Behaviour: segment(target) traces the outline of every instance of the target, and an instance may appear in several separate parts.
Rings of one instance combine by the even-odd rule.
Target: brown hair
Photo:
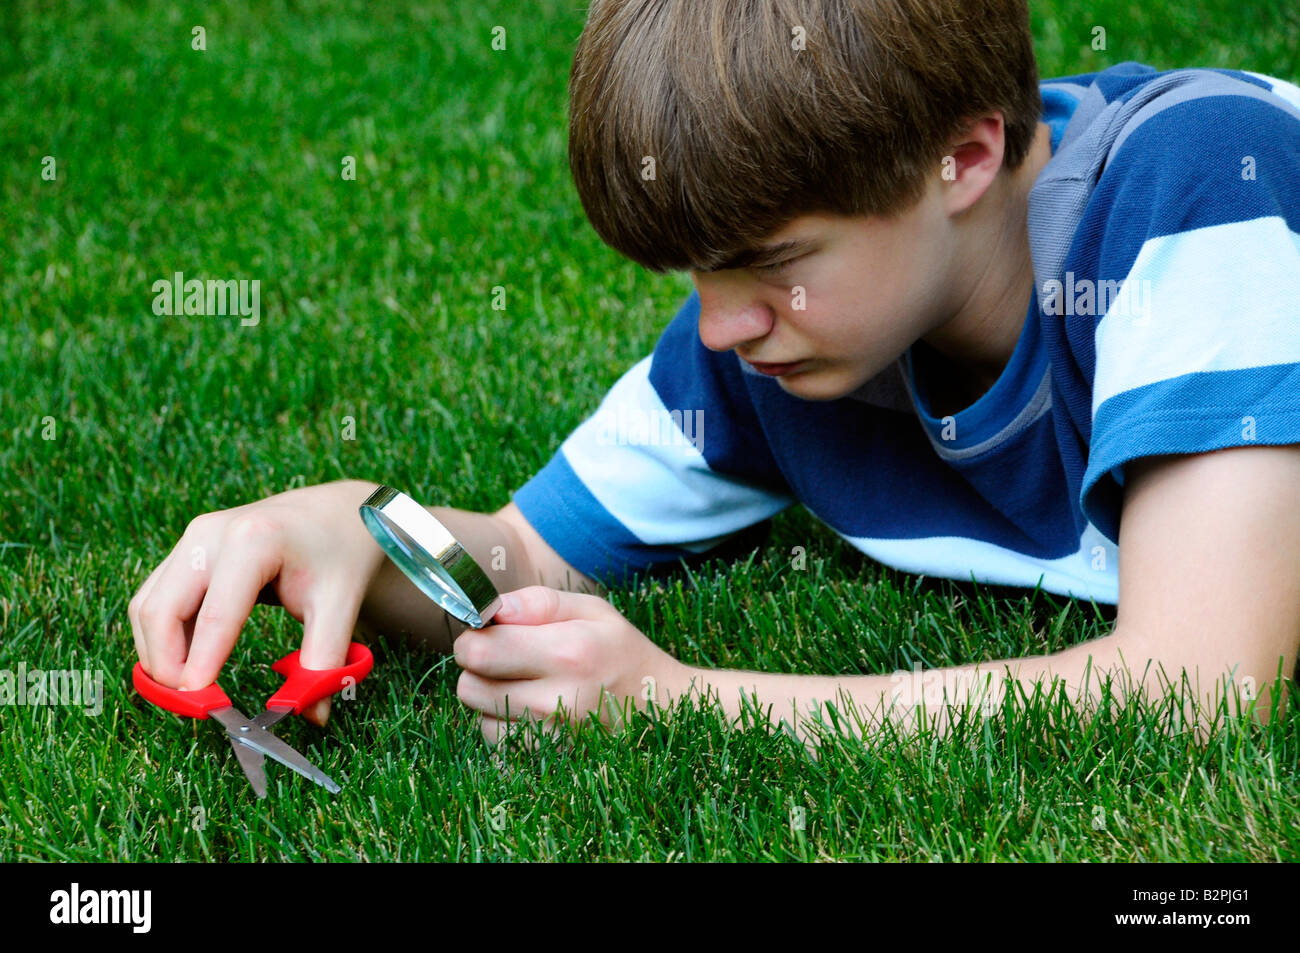
[[[988,111],[1001,111],[1005,121],[1005,168],[1021,164],[1033,139],[1042,107],[1025,0],[611,0],[593,0],[570,70],[569,162],[578,192],[591,224],[608,245],[652,271],[720,268],[799,215],[819,211],[850,215],[892,215],[918,201],[927,175],[939,171],[944,146],[969,119]]]

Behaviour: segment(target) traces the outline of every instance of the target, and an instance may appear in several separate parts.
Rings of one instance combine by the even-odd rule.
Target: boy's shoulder
[[[1044,117],[1055,122],[1053,155],[1036,180],[1030,198],[1030,222],[1038,282],[1060,277],[1067,253],[1082,265],[1106,245],[1113,269],[1131,261],[1145,241],[1158,235],[1267,216],[1300,217],[1300,197],[1294,173],[1300,148],[1300,88],[1280,79],[1242,70],[1191,68],[1159,71],[1139,63],[1123,63],[1098,73],[1044,80]]]
[[[1106,537],[1116,541],[1125,466],[1144,455],[1199,453],[1241,444],[1300,442],[1300,417],[1289,402],[1300,374],[1300,326],[1294,321],[1300,294],[1300,90],[1287,81],[1248,71],[1194,68],[1160,71],[1130,62],[1087,77],[1045,82],[1045,96],[1071,96],[1073,110],[1056,150],[1031,189],[1029,223],[1046,345],[1052,357],[1054,401],[1076,470],[1081,469],[1081,511]]]
[[[1142,63],[1124,62],[1100,72],[1046,79],[1041,84],[1046,112],[1051,113],[1053,105],[1066,100],[1066,107],[1055,111],[1068,115],[1046,172],[1073,175],[1113,171],[1121,153],[1140,132],[1143,150],[1129,149],[1124,158],[1130,160],[1139,153],[1180,148],[1182,169],[1230,135],[1248,140],[1276,134],[1287,142],[1294,142],[1296,123],[1300,122],[1300,87],[1286,80],[1247,70],[1190,67],[1159,71]]]

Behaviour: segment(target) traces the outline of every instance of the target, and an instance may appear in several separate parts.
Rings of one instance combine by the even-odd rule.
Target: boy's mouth
[[[746,361],[751,367],[760,373],[770,376],[782,376],[792,372],[796,369],[800,367],[806,362],[802,361],[783,363],[759,363]]]

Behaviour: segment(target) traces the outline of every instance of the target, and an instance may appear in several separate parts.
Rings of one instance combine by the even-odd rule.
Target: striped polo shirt
[[[574,567],[608,585],[627,584],[637,573],[659,578],[709,558],[738,556],[765,539],[773,515],[798,503],[863,554],[900,570],[938,577],[1041,589],[1074,598],[1118,604],[1118,542],[1125,464],[1143,456],[1300,441],[1300,88],[1245,70],[1184,69],[1163,72],[1125,62],[1101,72],[1042,81],[1040,90],[1053,151],[1029,195],[1029,234],[1037,288],[1014,352],[992,388],[960,412],[937,418],[931,411],[927,344],[918,342],[855,393],[834,401],[802,401],[728,352],[709,351],[698,338],[699,298],[692,292],[648,355],[625,372],[543,468],[511,495],[526,519]]]

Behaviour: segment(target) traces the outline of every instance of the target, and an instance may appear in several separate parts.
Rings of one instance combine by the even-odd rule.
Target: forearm
[[[876,735],[888,720],[900,736],[915,737],[922,723],[941,736],[953,723],[949,705],[963,700],[987,711],[1000,701],[1007,677],[996,674],[998,662],[979,665],[908,671],[877,675],[807,675],[690,668],[688,677],[691,683],[680,692],[697,698],[708,697],[721,708],[734,728],[743,724],[742,713],[748,707],[750,724],[768,722],[769,727],[788,726],[804,742],[815,745],[828,730],[861,739]],[[835,708],[834,719],[828,709]],[[822,726],[817,728],[819,713]]]
[[[1179,674],[1166,665],[1166,678],[1160,678],[1160,667],[1116,631],[1106,636],[1048,655],[1005,659],[929,670],[902,671],[884,675],[842,676],[798,675],[688,667],[678,693],[713,697],[733,724],[741,718],[743,694],[776,724],[787,723],[803,741],[816,743],[815,714],[820,705],[825,730],[833,730],[825,706],[835,705],[839,733],[861,738],[879,733],[888,719],[900,736],[914,737],[923,725],[937,736],[946,735],[964,707],[985,715],[999,712],[1006,692],[1014,692],[1016,698],[1033,698],[1037,689],[1043,697],[1055,692],[1062,682],[1067,698],[1083,712],[1093,711],[1101,699],[1108,674],[1111,679],[1111,697],[1122,703],[1138,690],[1150,700],[1181,691]],[[1201,677],[1200,682],[1191,674],[1192,690],[1183,697],[1187,718],[1197,718],[1192,699],[1200,706],[1198,725],[1203,729],[1224,691],[1218,679]]]
[[[442,653],[449,653],[454,640],[467,626],[443,610],[417,589],[376,546],[380,557],[370,581],[360,614],[359,623],[362,629],[406,636],[423,648]],[[533,573],[528,556],[513,530],[489,514],[446,507],[424,507],[445,525],[488,577],[498,592],[506,592],[529,584]]]

